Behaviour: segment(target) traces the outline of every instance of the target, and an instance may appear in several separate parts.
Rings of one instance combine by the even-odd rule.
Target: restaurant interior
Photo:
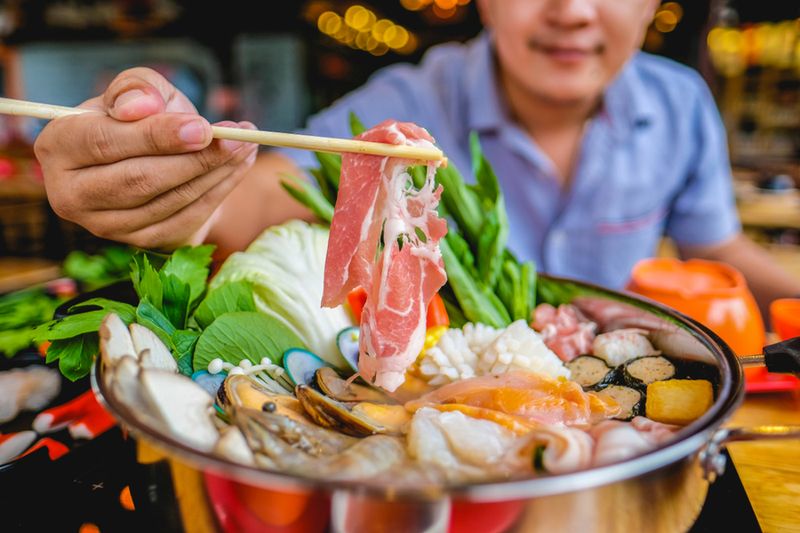
[[[191,2],[184,0],[9,0],[0,2],[0,97],[72,107],[102,92],[118,72],[135,65],[153,67],[180,89],[209,121],[248,120],[263,130],[290,132],[303,126],[307,118],[366,82],[379,68],[403,62],[418,63],[431,46],[451,41],[466,42],[482,30],[475,0],[306,0],[291,2]],[[641,48],[696,69],[711,89],[726,131],[736,205],[744,232],[800,282],[800,5],[794,0],[671,0],[660,3]],[[102,430],[83,436],[63,429],[42,439],[50,457],[26,465],[21,457],[0,465],[0,501],[5,501],[0,531],[140,531],[157,523],[160,531],[256,531],[248,526],[226,523],[205,504],[187,502],[198,494],[184,487],[202,482],[174,465],[145,469],[135,462],[157,464],[165,450],[139,444],[112,419]],[[33,143],[47,122],[43,119],[0,114],[0,312],[19,306],[11,297],[41,287],[58,306],[87,289],[96,289],[129,277],[127,249],[58,217],[48,203],[42,171],[34,154]],[[800,448],[796,440],[728,443],[726,468],[712,484],[690,531],[716,531],[736,519],[735,531],[800,531]],[[725,422],[725,427],[754,427],[763,432],[800,427],[800,380],[795,376],[746,370],[744,401]],[[754,311],[742,320],[759,322],[760,333],[715,329],[707,309],[695,317],[699,302],[675,308],[715,330],[730,346],[737,343],[736,335],[756,335],[756,349],[800,334],[800,306],[790,312],[795,333],[778,332],[776,317]],[[27,365],[38,351],[13,344],[10,327],[0,319],[0,374]],[[89,377],[65,382],[54,405],[79,396],[91,388]],[[4,435],[28,429],[35,411],[0,425],[0,452]],[[497,528],[475,529],[450,527],[449,531],[528,531],[524,518]],[[32,502],[51,499],[61,518],[36,516]],[[403,531],[399,529],[371,529],[332,523],[318,531]],[[677,248],[664,236],[657,254],[660,259],[677,258]],[[184,490],[181,496],[155,489],[166,484]],[[283,525],[265,531],[315,531]],[[206,477],[207,498],[220,497]],[[199,513],[187,519],[187,504]],[[683,525],[658,531],[687,530]]]

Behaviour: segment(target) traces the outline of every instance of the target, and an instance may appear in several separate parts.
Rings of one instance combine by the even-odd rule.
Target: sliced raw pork
[[[322,304],[329,307],[341,304],[351,290],[361,286],[368,292],[361,319],[359,370],[361,376],[376,385],[392,391],[404,382],[406,369],[416,358],[424,344],[426,307],[447,278],[437,242],[447,233],[447,224],[436,213],[441,190],[434,185],[435,166],[429,165],[425,185],[417,191],[406,169],[413,161],[359,154],[345,154],[342,158],[340,185],[329,237]],[[386,121],[356,137],[362,140],[395,144],[433,146],[433,138],[423,129],[411,123]]]

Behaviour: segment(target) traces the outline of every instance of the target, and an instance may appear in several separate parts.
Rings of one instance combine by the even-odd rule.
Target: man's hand
[[[209,230],[215,210],[237,185],[256,158],[257,146],[249,143],[213,139],[209,123],[199,115],[189,100],[157,72],[145,68],[135,68],[123,72],[112,81],[105,93],[84,103],[80,107],[97,111],[53,120],[42,131],[33,147],[42,166],[48,198],[55,212],[64,218],[82,225],[97,236],[146,248],[173,248],[182,244],[202,241]],[[251,123],[238,123],[239,127],[255,129]],[[237,123],[225,122],[218,125],[236,127]]]

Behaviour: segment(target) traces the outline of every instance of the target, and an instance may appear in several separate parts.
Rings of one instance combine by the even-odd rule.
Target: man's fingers
[[[143,247],[170,248],[184,244],[191,235],[204,224],[226,197],[241,181],[246,172],[238,170],[235,174],[219,183],[203,195],[193,202],[164,220],[155,224],[150,224],[137,231],[132,232],[126,235],[124,240],[136,246]]]
[[[140,200],[133,202],[131,198],[124,196],[117,198],[114,203],[108,202],[100,203],[96,198],[91,203],[96,207],[97,215],[97,224],[102,225],[115,226],[118,232],[129,232],[139,229],[144,226],[137,226],[138,222],[123,225],[122,220],[131,220],[130,217],[117,218],[120,213],[135,213],[137,221],[141,220],[143,224],[154,224],[165,219],[193,202],[223,181],[234,179],[238,174],[246,172],[251,166],[248,161],[254,156],[255,149],[244,146],[235,153],[227,163],[197,177],[189,179],[144,202]]]
[[[62,158],[63,164],[68,170],[107,164],[141,156],[177,154],[200,150],[207,146],[212,140],[211,126],[201,117],[191,114],[161,113],[133,123],[120,122],[109,117],[96,115],[77,115],[60,118],[48,125],[48,138],[55,142],[42,142],[38,148],[52,153],[42,155]]]
[[[112,164],[88,167],[77,172],[75,187],[82,192],[83,200],[88,208],[95,210],[105,210],[124,209],[140,206],[165,193],[225,165],[238,165],[249,155],[240,151],[249,148],[242,143],[224,144],[219,141],[215,141],[203,150],[181,154],[135,157],[122,160]],[[251,145],[249,149],[254,150],[255,146]]]
[[[153,69],[139,67],[126,70],[117,76],[109,85],[103,95],[103,104],[109,115],[118,120],[125,121],[134,121],[164,111],[184,113],[198,113],[190,101],[165,78]]]

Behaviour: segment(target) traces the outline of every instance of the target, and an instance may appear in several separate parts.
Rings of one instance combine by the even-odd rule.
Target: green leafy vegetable
[[[80,282],[85,290],[92,290],[128,278],[129,264],[135,252],[134,248],[115,246],[108,246],[95,255],[90,255],[82,251],[73,251],[68,254],[62,266],[65,275]]]
[[[319,189],[315,188],[310,184],[300,179],[289,176],[286,177],[290,182],[282,180],[281,185],[291,196],[310,209],[314,215],[322,221],[330,224],[332,220],[334,209],[332,204]],[[318,178],[320,184],[325,184],[324,187],[330,187],[324,179]]]
[[[173,252],[159,273],[163,283],[170,275],[186,283],[190,289],[187,308],[193,309],[195,304],[202,297],[205,292],[213,252],[215,248],[213,245],[187,246],[179,248]]]
[[[359,135],[366,131],[366,127],[364,125],[354,112],[351,111],[349,114],[349,121],[351,132],[354,137]]]
[[[239,311],[256,311],[253,295],[253,287],[249,282],[242,280],[224,283],[209,291],[207,296],[197,309],[194,315],[194,319],[201,328],[205,329],[217,318],[225,313]]]
[[[99,341],[98,332],[100,325],[107,314],[111,312],[117,313],[127,325],[136,319],[136,309],[128,304],[100,298],[95,298],[70,307],[68,316],[42,324],[34,330],[34,339],[41,342],[47,340],[52,342],[47,351],[47,363],[59,360],[59,368],[64,376],[74,381],[86,375],[94,358],[97,354]],[[87,308],[97,310],[86,311]]]
[[[4,353],[7,357],[11,357],[21,350],[34,344],[34,328],[43,323],[51,320],[55,309],[63,302],[63,298],[50,297],[43,288],[37,287],[15,292],[0,296],[0,353]]]
[[[225,314],[216,319],[200,336],[195,347],[193,366],[194,370],[205,370],[212,359],[219,358],[236,364],[243,359],[248,359],[256,365],[266,356],[274,363],[279,364],[281,357],[287,349],[295,347],[306,347],[303,343],[282,321],[275,317],[256,312],[234,312]]]
[[[328,232],[325,228],[298,220],[294,220],[268,229],[251,244],[246,251],[231,255],[222,266],[211,283],[211,292],[208,298],[210,306],[212,297],[219,288],[238,282],[248,282],[252,288],[252,295],[257,310],[278,320],[311,351],[334,366],[346,368],[346,364],[338,350],[335,339],[338,332],[351,325],[351,320],[344,308],[320,308],[323,284],[325,259],[327,251]],[[207,322],[206,314],[198,314],[198,318]]]
[[[71,338],[55,340],[50,345],[47,352],[47,363],[59,360],[59,368],[62,374],[70,380],[75,381],[88,374],[93,358],[99,352],[99,337],[97,333],[88,333]]]

